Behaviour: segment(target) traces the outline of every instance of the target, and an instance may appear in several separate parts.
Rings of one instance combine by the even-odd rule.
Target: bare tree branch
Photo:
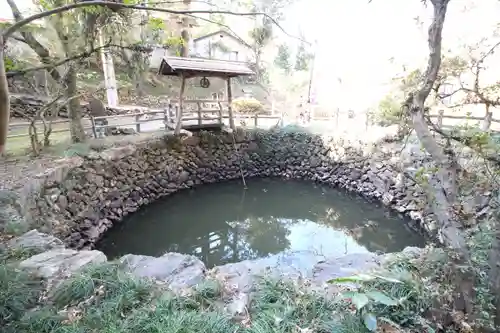
[[[225,10],[176,10],[146,6],[136,5],[130,5],[108,1],[87,1],[83,2],[79,2],[55,8],[50,10],[35,14],[26,18],[19,19],[20,13],[18,10],[18,16],[14,15],[17,21],[3,32],[4,41],[8,39],[13,33],[17,31],[23,26],[37,20],[56,14],[62,13],[74,9],[93,6],[139,10],[161,12],[181,15],[192,14],[221,14],[237,16],[263,16],[270,20],[275,25],[286,35],[292,38],[301,39],[297,37],[289,34],[277,21],[277,20],[265,13],[257,12],[239,12],[241,13]],[[7,0],[9,5],[15,2],[12,0]],[[303,42],[310,44],[309,42],[305,41]]]
[[[429,117],[425,118],[432,130],[440,135],[444,138],[452,140],[461,144],[475,151],[479,154],[486,160],[493,163],[498,167],[500,167],[500,157],[497,155],[485,154],[482,150],[478,150],[477,146],[472,143],[473,138],[471,136],[459,135],[455,135],[451,133],[448,133],[444,131],[431,121]]]
[[[24,38],[16,36],[12,36],[11,38],[18,41],[23,43],[28,44],[26,40]]]
[[[457,89],[451,93],[447,94],[437,94],[437,99],[444,99],[455,95],[460,92],[466,93],[466,97],[464,98],[464,102],[453,105],[447,107],[454,108],[466,105],[475,104],[483,104],[489,106],[500,106],[500,97],[494,98],[488,97],[483,90],[485,88],[481,88],[480,81],[480,75],[483,68],[482,66],[487,58],[488,56],[492,55],[495,51],[500,45],[500,41],[496,43],[485,53],[477,61],[473,61],[469,69],[474,76],[474,80],[471,85],[473,88],[465,86],[463,82],[459,79],[460,88]]]
[[[212,20],[195,15],[188,14],[184,14],[187,16],[202,20],[203,21],[210,23],[212,23],[224,28],[232,34],[237,37],[243,41],[245,40],[239,36],[238,35],[236,32],[227,25],[219,22],[216,22]]]
[[[137,45],[126,46],[110,43],[106,44],[81,53],[77,55],[69,57],[54,63],[15,71],[10,71],[6,73],[7,77],[10,78],[16,76],[23,75],[30,72],[41,70],[47,70],[53,68],[58,67],[73,61],[82,59],[87,58],[94,54],[102,49],[113,47],[117,48],[124,49],[132,50],[138,52],[151,52],[151,48],[143,46]]]
[[[36,53],[39,57],[42,63],[49,65],[51,61],[50,55],[51,57],[50,51],[35,38],[31,32],[24,31],[20,31],[20,33],[24,39],[24,40]],[[7,2],[10,7],[16,23],[12,25],[4,31],[4,43],[6,43],[7,39],[11,37],[11,35],[24,25],[32,21],[30,21],[24,24],[18,24],[21,22],[26,21],[26,20],[21,13],[14,0],[7,0]],[[61,75],[57,70],[53,69],[48,71],[55,81],[61,81]],[[12,30],[10,34],[7,34],[7,31]],[[12,29],[14,26],[19,26],[15,29]]]

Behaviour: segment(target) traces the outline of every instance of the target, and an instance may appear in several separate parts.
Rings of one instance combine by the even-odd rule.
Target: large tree
[[[265,13],[268,15],[262,16],[255,16],[254,27],[250,32],[251,43],[254,55],[256,77],[258,81],[261,82],[265,81],[264,72],[264,65],[262,61],[262,56],[265,48],[269,45],[273,38],[273,28],[275,23],[281,21],[284,17],[285,11],[290,5],[294,3],[294,0],[255,0],[251,5],[252,12],[259,13]]]
[[[311,52],[307,51],[305,43],[301,41],[297,49],[294,68],[297,71],[305,71],[309,70],[311,60],[313,59],[313,55]]]
[[[46,20],[45,24],[50,28],[54,29],[59,50],[49,48],[49,46],[45,45],[30,31],[22,31],[21,34],[24,42],[36,53],[39,58],[40,62],[47,65],[52,63],[54,59],[67,58],[74,56],[79,50],[77,46],[83,42],[76,39],[82,35],[83,26],[79,21],[83,16],[68,12],[53,16]],[[73,142],[81,142],[85,140],[85,133],[81,121],[81,108],[79,98],[73,96],[77,96],[77,63],[73,62],[69,62],[63,66],[50,68],[48,73],[52,76],[53,80],[64,87],[64,94],[67,101],[68,115],[70,122],[70,128],[71,138]],[[65,1],[61,0],[48,0],[46,1],[40,1],[40,10],[48,10],[65,5]],[[24,18],[14,0],[7,0],[15,20],[19,22]]]
[[[43,9],[40,13],[24,18],[18,10],[14,0],[7,0],[13,10],[17,22],[2,31],[0,37],[0,155],[4,155],[9,124],[10,108],[10,97],[5,66],[4,51],[8,39],[18,32],[22,34],[27,43],[38,55],[42,64],[38,69],[47,69],[55,80],[64,84],[67,93],[71,119],[75,126],[71,128],[74,141],[83,140],[83,130],[80,122],[81,118],[80,106],[76,95],[69,96],[71,92],[76,92],[76,69],[75,62],[90,54],[86,52],[82,55],[71,56],[73,52],[70,35],[76,32],[71,30],[71,25],[80,20],[85,14],[106,11],[111,17],[113,13],[117,15],[121,13],[133,11],[154,11],[178,15],[189,15],[217,13],[227,15],[246,16],[250,17],[257,16],[267,17],[275,24],[274,19],[264,12],[235,12],[224,10],[177,10],[155,7],[149,7],[134,1],[128,1],[121,3],[105,1],[66,2],[62,0],[54,0],[59,2],[51,4],[49,8]],[[54,19],[57,33],[61,43],[64,54],[63,58],[53,58],[50,51],[31,34],[23,32],[22,28],[33,21],[50,17]],[[90,24],[90,33],[97,33]],[[93,46],[93,41],[88,39],[87,43]],[[65,66],[65,71],[61,71],[61,66]],[[23,68],[23,72],[30,71]]]
[[[442,33],[448,7],[450,0],[430,0],[433,8],[433,20],[428,31],[428,39],[429,57],[427,67],[424,72],[421,83],[416,91],[411,92],[403,105],[403,112],[410,117],[411,125],[423,147],[432,157],[437,166],[435,173],[427,175],[429,201],[439,225],[441,234],[445,243],[463,255],[468,259],[469,255],[460,219],[455,209],[457,203],[457,179],[458,173],[456,160],[451,150],[442,148],[433,136],[427,124],[425,116],[426,110],[426,100],[431,92],[438,77],[442,59]]]
[[[278,51],[274,61],[274,64],[279,68],[287,75],[291,72],[292,67],[291,60],[291,54],[289,46],[285,43],[278,45]]]
[[[457,156],[457,149],[466,146],[472,149],[475,164],[480,164],[475,170],[483,170],[482,174],[477,174],[475,182],[485,181],[494,183],[498,181],[495,175],[500,169],[500,160],[497,153],[493,154],[485,146],[491,142],[490,132],[481,131],[473,133],[460,131],[450,133],[437,128],[429,120],[426,102],[431,93],[437,94],[437,99],[445,97],[439,87],[451,77],[460,77],[460,73],[467,69],[467,62],[455,57],[444,58],[442,54],[442,33],[448,7],[450,0],[427,0],[432,4],[433,19],[428,31],[428,41],[429,55],[426,69],[418,74],[414,91],[408,91],[406,100],[402,107],[403,115],[408,118],[410,127],[416,134],[422,146],[431,157],[435,165],[431,170],[423,170],[420,181],[428,196],[428,202],[431,207],[439,227],[439,233],[444,243],[454,251],[455,282],[465,306],[465,311],[468,316],[478,318],[491,309],[477,308],[478,302],[483,301],[474,297],[478,287],[477,283],[486,277],[488,292],[496,297],[495,304],[492,308],[496,311],[496,325],[500,326],[500,230],[498,218],[492,218],[482,223],[479,229],[487,235],[486,245],[476,254],[476,246],[465,231],[467,218],[463,213],[468,211],[465,200],[460,195],[461,188],[468,185],[461,179],[469,179],[467,170],[460,162]],[[496,105],[499,95],[488,94],[488,89],[482,91],[477,84],[485,57],[494,51],[494,44],[489,51],[483,52],[482,56],[471,62],[473,76],[472,85],[460,85],[456,92],[465,92],[466,102],[488,105]],[[482,258],[482,263],[478,263],[478,256]],[[434,136],[433,131],[441,135]]]

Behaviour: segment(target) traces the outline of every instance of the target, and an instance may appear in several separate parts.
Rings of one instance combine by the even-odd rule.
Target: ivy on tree
[[[311,53],[306,50],[304,43],[300,43],[298,47],[296,56],[294,69],[297,71],[306,71],[309,69],[309,65],[311,60],[313,56]]]
[[[292,68],[291,59],[291,54],[290,49],[287,44],[280,44],[278,48],[278,52],[276,57],[274,61],[274,64],[285,72],[285,74],[289,74],[290,73]]]

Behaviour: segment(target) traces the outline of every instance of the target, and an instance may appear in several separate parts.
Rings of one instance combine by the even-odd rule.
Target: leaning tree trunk
[[[424,149],[432,156],[437,168],[436,172],[429,175],[425,184],[429,201],[439,227],[441,236],[446,245],[456,251],[457,258],[454,262],[457,268],[458,292],[462,295],[465,305],[465,312],[470,314],[473,310],[472,304],[473,292],[473,278],[469,271],[462,274],[459,268],[465,264],[470,263],[470,256],[461,222],[456,209],[459,204],[457,197],[457,174],[459,166],[456,158],[450,149],[444,150],[433,137],[424,118],[425,102],[435,84],[441,64],[442,32],[449,0],[431,0],[434,10],[433,22],[429,28],[428,35],[429,59],[422,86],[417,92],[410,95],[403,107],[403,111],[410,117],[412,125]]]
[[[407,114],[409,113],[413,127],[421,143],[425,149],[433,158],[438,167],[438,171],[429,180],[429,185],[434,188],[433,199],[431,203],[437,219],[440,224],[442,235],[447,243],[457,250],[466,251],[465,239],[460,229],[461,224],[458,220],[453,207],[456,203],[457,191],[457,164],[454,156],[446,152],[436,141],[433,137],[428,127],[424,117],[425,107],[425,102],[431,91],[437,78],[441,63],[441,53],[442,31],[446,15],[447,7],[450,0],[431,0],[434,7],[434,18],[433,22],[429,28],[429,60],[423,84],[419,91],[410,95],[407,101],[403,107]]]

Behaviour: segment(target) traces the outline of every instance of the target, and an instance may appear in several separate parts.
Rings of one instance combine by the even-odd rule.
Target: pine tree
[[[312,54],[306,51],[304,43],[301,43],[298,47],[296,55],[295,64],[294,69],[297,71],[307,71],[309,68],[309,64],[312,58]]]
[[[285,72],[285,74],[289,74],[291,72],[292,66],[291,62],[290,61],[291,56],[289,47],[285,44],[281,44],[278,48],[278,52],[276,57],[274,61],[274,64]]]

